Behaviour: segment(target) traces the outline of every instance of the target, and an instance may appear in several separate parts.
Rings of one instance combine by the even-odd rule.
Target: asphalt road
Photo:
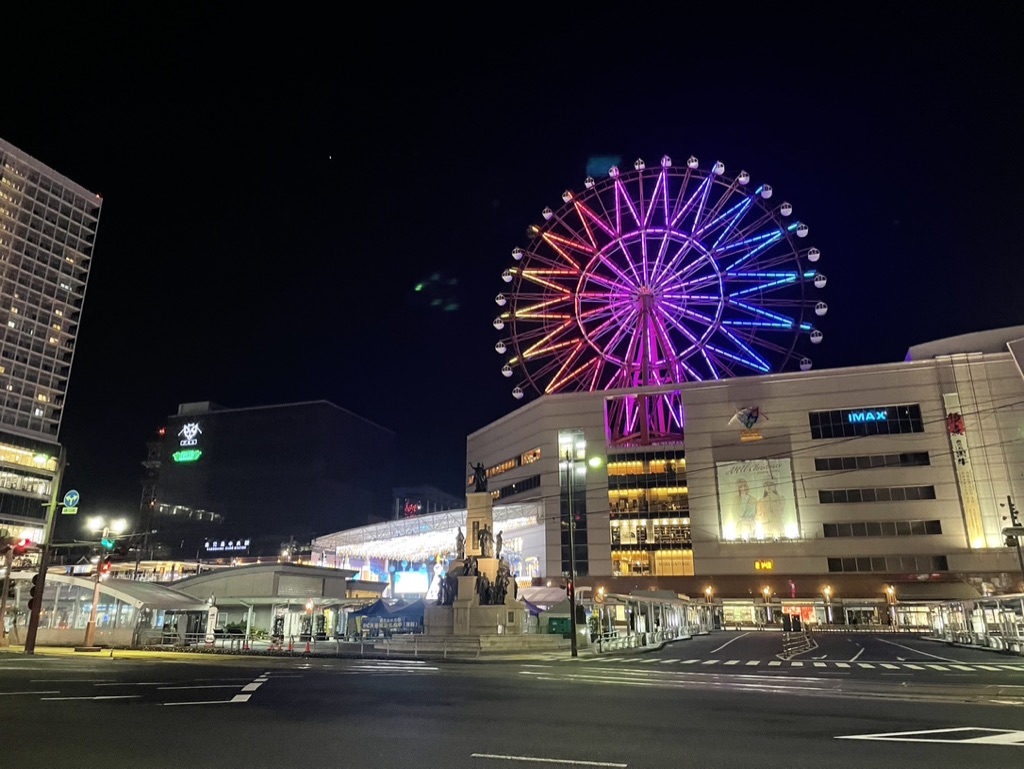
[[[1010,682],[988,670],[966,671],[954,679],[911,669],[913,677],[824,675],[828,670],[753,666],[724,673],[729,649],[767,642],[734,632],[681,642],[625,662],[563,659],[477,662],[441,662],[346,659],[267,659],[197,656],[193,661],[0,655],[0,713],[5,733],[4,767],[171,767],[245,769],[308,767],[383,768],[420,765],[456,769],[515,769],[594,766],[666,769],[689,766],[771,769],[809,763],[832,768],[884,766],[930,769],[940,766],[1019,769],[1024,763],[1024,670]],[[722,662],[706,666],[682,665],[699,651]],[[950,650],[933,644],[922,648],[937,653]],[[845,649],[838,638],[830,656]]]

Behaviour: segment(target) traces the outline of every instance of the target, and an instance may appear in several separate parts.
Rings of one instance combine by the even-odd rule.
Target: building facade
[[[1007,343],[1024,337],[1024,326],[936,342],[913,349],[904,363],[749,377],[648,389],[545,396],[468,436],[468,460],[484,462],[495,504],[536,501],[544,505],[545,548],[539,555],[543,577],[568,575],[571,563],[581,583],[599,580],[615,592],[657,587],[692,593],[789,595],[831,593],[879,595],[896,584],[903,594],[961,598],[963,583],[980,593],[1019,591],[1022,576],[1016,555],[1000,534],[1012,505],[1024,490],[1024,379]],[[636,412],[667,400],[650,396],[677,389],[682,408],[677,420],[682,430],[612,439],[608,414],[621,413],[623,402]]]
[[[209,402],[181,404],[161,433],[158,462],[152,449],[147,451],[147,490],[142,501],[144,528],[152,532],[154,556],[203,559],[236,556],[280,556],[283,550],[294,551],[318,534],[390,518],[397,443],[393,432],[325,401],[248,408],[225,408]]]
[[[59,469],[61,449],[58,438],[98,226],[102,199],[0,138],[0,336],[0,528],[41,542],[45,515]]]

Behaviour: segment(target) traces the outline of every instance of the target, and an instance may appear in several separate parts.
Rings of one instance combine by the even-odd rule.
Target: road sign
[[[74,515],[78,513],[78,508],[73,506],[64,506],[61,511],[63,515]]]
[[[66,507],[76,507],[80,500],[80,493],[76,490],[70,490],[64,495],[63,504]]]

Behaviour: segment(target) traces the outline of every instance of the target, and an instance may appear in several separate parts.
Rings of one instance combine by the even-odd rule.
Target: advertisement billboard
[[[429,586],[428,574],[424,571],[403,571],[399,572],[395,572],[395,585],[394,592],[396,595],[401,594],[426,594]]]
[[[717,462],[716,469],[722,539],[730,541],[752,541],[799,538],[800,531],[793,486],[791,462],[790,458],[770,458],[745,461]]]

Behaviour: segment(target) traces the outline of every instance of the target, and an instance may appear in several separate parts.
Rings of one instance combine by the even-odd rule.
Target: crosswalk
[[[888,662],[871,662],[828,660],[730,659],[708,658],[675,658],[645,657],[625,655],[611,655],[580,658],[579,662],[592,664],[625,663],[648,666],[672,666],[706,670],[716,668],[744,668],[782,669],[802,668],[811,671],[818,669],[850,670],[857,669],[883,671],[994,672],[1024,673],[1024,661],[1017,663],[969,663],[908,661]],[[564,660],[564,656],[553,657],[551,661]]]

